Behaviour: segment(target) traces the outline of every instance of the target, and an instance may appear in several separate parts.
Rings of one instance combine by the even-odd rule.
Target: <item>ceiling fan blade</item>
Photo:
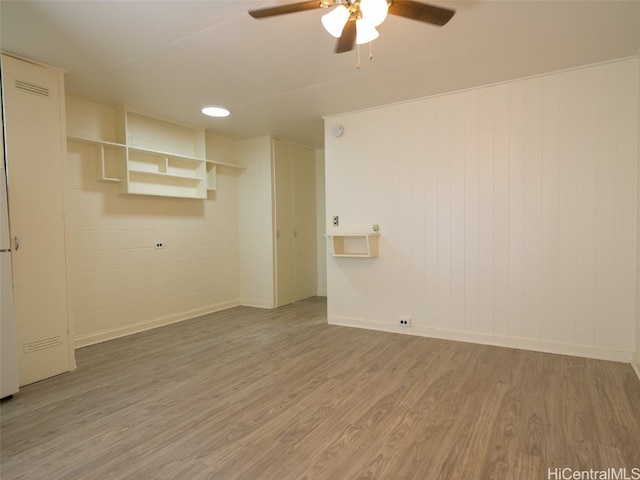
[[[356,20],[348,20],[345,25],[343,29],[342,33],[337,43],[335,53],[342,53],[350,51],[354,48],[356,37]]]
[[[252,17],[257,19],[279,15],[304,11],[323,7],[320,0],[309,0],[307,1],[264,8],[260,9],[251,10],[248,12]]]
[[[388,12],[392,14],[416,20],[441,26],[445,25],[455,14],[455,10],[422,3],[412,0],[393,0],[389,8]]]

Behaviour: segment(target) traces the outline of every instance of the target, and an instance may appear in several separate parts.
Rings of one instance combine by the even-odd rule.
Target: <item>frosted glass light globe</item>
[[[360,10],[362,14],[362,18],[374,27],[379,26],[387,17],[389,5],[386,0],[360,0]]]

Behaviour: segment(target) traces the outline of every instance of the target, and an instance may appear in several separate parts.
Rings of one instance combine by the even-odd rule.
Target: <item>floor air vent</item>
[[[43,97],[48,98],[50,97],[50,92],[48,88],[40,86],[30,83],[19,80],[16,79],[14,83],[15,88],[22,91]]]
[[[24,345],[24,352],[28,353],[53,347],[62,344],[62,336],[58,336],[31,342]]]

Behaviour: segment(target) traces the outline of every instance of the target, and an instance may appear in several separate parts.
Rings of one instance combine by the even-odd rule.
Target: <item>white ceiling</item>
[[[60,1],[0,0],[1,50],[66,70],[67,95],[109,105],[128,105],[149,114],[180,123],[201,127],[231,138],[246,138],[271,134],[313,147],[323,146],[323,116],[335,114],[638,54],[640,45],[640,0],[624,1],[437,0],[430,3],[456,9],[456,16],[442,28],[391,15],[379,29],[381,37],[372,43],[374,60],[368,61],[369,46],[361,46],[362,68],[356,69],[357,52],[333,54],[335,40],[320,25],[321,9],[258,20],[251,18],[246,10],[288,2],[281,0],[272,1],[108,0]],[[208,119],[199,112],[204,104],[219,104],[229,107],[233,114],[225,119]]]

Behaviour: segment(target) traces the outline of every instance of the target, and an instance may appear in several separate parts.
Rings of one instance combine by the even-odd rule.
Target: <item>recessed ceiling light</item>
[[[228,109],[218,106],[207,106],[203,108],[202,109],[202,113],[208,116],[215,117],[225,117],[230,115],[230,111]]]

